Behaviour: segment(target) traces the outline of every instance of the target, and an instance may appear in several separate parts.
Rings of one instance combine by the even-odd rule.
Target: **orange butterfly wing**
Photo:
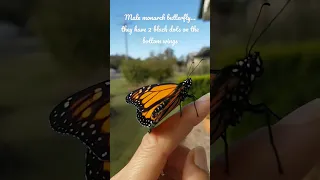
[[[152,127],[158,123],[167,113],[163,113],[163,110],[168,110],[172,111],[172,105],[178,106],[174,103],[173,105],[174,100],[178,98],[179,92],[178,84],[170,83],[165,83],[163,84],[155,84],[147,86],[142,87],[134,91],[127,95],[126,100],[127,103],[135,105],[137,108],[137,119],[141,125],[148,127]]]
[[[63,101],[54,108],[49,117],[51,126],[53,130],[59,133],[71,135],[79,139],[101,160],[110,160],[110,156],[109,153],[110,149],[108,144],[110,136],[110,82],[111,81],[107,80],[87,88],[74,94]]]
[[[160,103],[156,105],[151,109],[147,111],[142,112],[137,109],[137,118],[138,120],[141,124],[151,128],[155,126],[159,122],[167,115],[179,105],[181,101],[179,98],[179,89],[176,90],[178,91],[174,94],[166,98]]]

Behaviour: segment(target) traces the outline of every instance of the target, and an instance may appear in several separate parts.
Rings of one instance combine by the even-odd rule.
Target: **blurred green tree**
[[[149,78],[150,76],[150,71],[148,68],[148,67],[144,61],[134,60],[127,60],[129,61],[125,61],[125,63],[122,63],[121,68],[121,70],[125,78],[130,84],[137,85],[145,83]]]
[[[151,77],[157,81],[157,82],[161,83],[168,79],[172,77],[174,73],[173,66],[174,65],[176,64],[176,60],[175,59],[159,60],[155,59],[151,59],[146,61],[147,67],[151,68],[150,69],[150,73]]]

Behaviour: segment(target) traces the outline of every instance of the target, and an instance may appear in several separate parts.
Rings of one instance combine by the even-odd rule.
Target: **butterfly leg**
[[[254,105],[250,104],[248,109],[250,109],[248,110],[256,113],[268,113],[275,117],[278,121],[282,119],[281,117],[280,117],[271,110],[266,104],[262,103]]]
[[[192,98],[194,102],[194,106],[197,114],[197,117],[199,117],[198,112],[196,106],[196,102],[195,104],[196,100],[196,97],[193,95],[189,95],[188,93],[187,97]]]
[[[223,139],[225,147],[224,146],[225,150],[225,154],[226,168],[226,173],[229,174],[229,156],[227,139],[226,130],[222,133],[221,138]]]
[[[270,114],[277,118],[278,122],[281,118],[274,113],[263,103],[255,105],[250,105],[249,109],[251,112],[258,113],[265,113],[267,117],[266,116],[267,121],[269,137],[270,143],[272,147],[275,154],[278,165],[278,170],[280,174],[283,174],[283,170],[279,155],[277,149],[275,145],[273,136],[271,127],[270,118]]]
[[[278,166],[278,170],[280,174],[283,174],[283,170],[279,155],[277,149],[275,145],[273,136],[271,127],[270,122],[270,114],[267,113],[267,121],[269,136],[270,142],[272,146],[273,150],[275,154]]]

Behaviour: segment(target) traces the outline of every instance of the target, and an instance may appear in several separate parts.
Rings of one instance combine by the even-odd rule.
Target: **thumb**
[[[209,180],[209,173],[207,165],[207,160],[205,151],[203,147],[197,147],[192,150],[189,153],[185,162],[182,177],[183,180]]]

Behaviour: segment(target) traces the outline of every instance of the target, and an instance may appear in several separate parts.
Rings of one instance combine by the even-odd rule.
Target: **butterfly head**
[[[261,59],[260,53],[259,52],[255,52],[251,54],[248,54],[250,55],[246,58],[248,58],[248,62],[247,66],[248,71],[249,71],[257,77],[260,77],[262,75],[263,71],[263,63]],[[249,64],[251,65],[248,66],[248,64]]]
[[[248,55],[248,56],[243,59],[237,61],[235,68],[233,69],[233,73],[237,76],[244,78],[244,77],[249,78],[250,81],[254,81],[255,78],[261,76],[263,72],[263,66],[261,58],[259,52],[255,52]]]

